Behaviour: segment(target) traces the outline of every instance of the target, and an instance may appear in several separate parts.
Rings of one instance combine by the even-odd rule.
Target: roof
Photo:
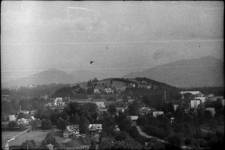
[[[129,116],[132,121],[136,121],[138,118],[138,116]]]
[[[87,127],[91,130],[103,129],[102,128],[102,124],[89,124],[89,127]]]

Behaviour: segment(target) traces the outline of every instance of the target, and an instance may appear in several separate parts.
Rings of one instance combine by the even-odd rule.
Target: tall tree
[[[88,131],[89,121],[85,116],[81,116],[80,119],[80,124],[79,125],[81,134],[82,133],[87,133]]]

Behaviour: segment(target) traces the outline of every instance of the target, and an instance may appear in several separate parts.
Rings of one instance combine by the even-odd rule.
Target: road
[[[149,139],[153,139],[157,141],[165,144],[169,144],[170,143],[166,141],[157,137],[151,136],[142,131],[143,130],[139,127],[141,126],[136,125],[136,127],[140,135],[144,137]],[[187,146],[183,145],[179,148],[184,149],[192,149],[194,148]]]
[[[144,137],[149,139],[153,139],[159,142],[163,143],[168,144],[168,142],[164,140],[157,137],[151,136],[142,131],[143,130],[139,127],[141,126],[136,125],[136,127],[140,135]]]

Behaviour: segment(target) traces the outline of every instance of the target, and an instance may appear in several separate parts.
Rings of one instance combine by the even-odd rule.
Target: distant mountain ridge
[[[185,60],[181,60],[162,65],[157,66],[140,72],[136,72],[125,75],[124,78],[145,77],[157,81],[169,84],[170,85],[178,87],[201,87],[224,86],[223,71],[223,61],[217,59],[213,57],[201,57],[203,58]],[[2,82],[2,87],[18,87],[22,86],[50,84],[54,83],[67,84],[72,84],[80,82],[84,82],[97,77],[98,79],[101,75],[101,78],[105,76],[104,74],[86,70],[82,70],[74,71],[70,73],[67,73],[63,71],[55,69],[48,69],[50,70],[43,71],[30,76],[14,80],[7,82]]]
[[[206,56],[208,57],[203,57],[199,58],[182,60],[177,61],[162,65],[157,66],[140,72],[136,72],[125,75],[124,77],[127,78],[141,77],[145,77],[158,81],[162,82],[178,87],[207,87],[220,86],[224,86],[223,71],[223,61],[220,60],[210,56]]]

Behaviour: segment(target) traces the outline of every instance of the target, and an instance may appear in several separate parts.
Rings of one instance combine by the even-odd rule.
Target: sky
[[[162,1],[158,2],[136,1],[125,2],[113,1],[104,1],[100,2],[96,1],[29,1],[3,1],[1,7],[1,66],[2,80],[9,80],[27,76],[47,69],[54,68],[69,72],[76,70],[89,70],[97,72],[103,72],[110,75],[119,76],[131,72],[139,71],[159,65],[178,60],[197,58],[207,56],[213,56],[223,60],[223,31],[224,5],[223,1],[213,2],[194,1],[184,2],[172,2]],[[93,64],[88,63],[93,60]]]

